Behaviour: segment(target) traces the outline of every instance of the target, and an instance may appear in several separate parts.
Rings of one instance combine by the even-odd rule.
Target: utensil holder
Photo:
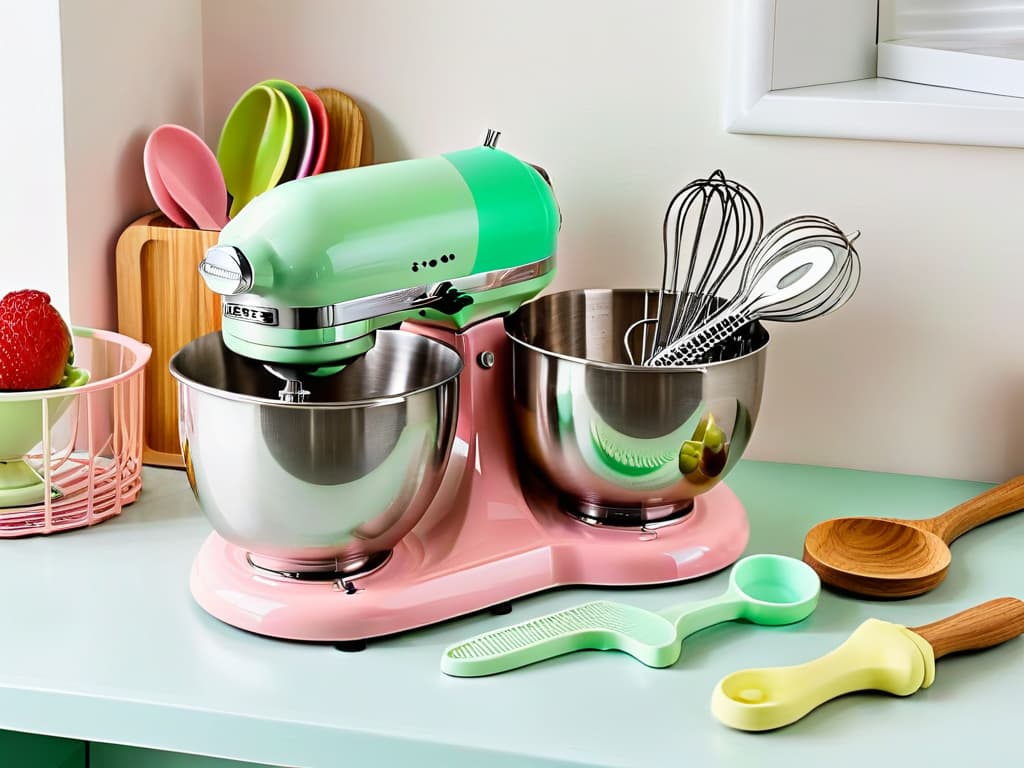
[[[0,506],[0,539],[48,533],[93,525],[121,513],[123,507],[135,501],[142,484],[141,471],[144,371],[150,358],[150,348],[128,337],[108,331],[77,327],[72,328],[76,365],[90,372],[90,382],[76,387],[36,391],[0,392],[0,414],[38,408],[37,444],[17,459],[41,479],[38,499],[21,506]]]
[[[217,242],[219,232],[177,227],[160,213],[149,213],[129,225],[119,238],[116,248],[116,276],[119,332],[149,345],[152,350],[151,361],[145,372],[146,385],[144,406],[142,460],[147,465],[183,468],[179,439],[176,384],[168,370],[169,359],[180,348],[197,337],[221,329],[220,297],[210,291],[199,277],[198,266],[208,248]]]

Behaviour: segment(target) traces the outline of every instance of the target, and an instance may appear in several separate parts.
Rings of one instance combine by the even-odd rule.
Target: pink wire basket
[[[109,331],[77,327],[73,329],[75,366],[89,371],[89,382],[78,386],[31,392],[0,392],[0,539],[48,533],[93,525],[121,513],[123,507],[135,501],[142,484],[144,369],[151,355],[150,347],[129,337]]]

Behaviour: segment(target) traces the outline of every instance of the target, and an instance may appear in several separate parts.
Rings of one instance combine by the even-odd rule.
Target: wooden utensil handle
[[[938,516],[920,522],[926,527],[949,544],[963,534],[983,524],[1012,513],[1024,509],[1024,476],[1017,476],[1000,485],[994,487]]]
[[[1024,601],[1013,597],[1003,597],[983,603],[933,623],[910,629],[926,640],[932,646],[936,660],[951,653],[986,648],[1000,644],[1024,633]]]
[[[198,266],[208,248],[217,243],[218,232],[174,227],[161,213],[146,214],[128,226],[118,239],[115,252],[118,318],[118,331],[150,345],[152,352],[145,374],[143,463],[161,466],[182,467],[178,428],[177,384],[167,368],[170,357],[191,340],[221,328],[221,301],[219,296],[208,289],[198,273]]]

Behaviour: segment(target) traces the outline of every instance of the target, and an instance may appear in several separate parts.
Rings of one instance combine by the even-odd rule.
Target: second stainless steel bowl
[[[284,383],[257,363],[227,350],[217,332],[187,344],[170,361],[171,372],[179,382],[180,431],[187,472],[202,511],[222,538],[250,552],[252,561],[278,570],[351,572],[386,554],[419,520],[440,485],[455,432],[461,358],[453,348],[431,339],[403,331],[378,331],[373,349],[335,376],[302,379],[311,394],[306,403],[280,403],[277,396]]]
[[[756,322],[746,328],[725,360],[704,366],[656,368],[629,365],[622,338],[628,326],[654,313],[658,292],[602,289],[568,291],[545,296],[521,307],[504,322],[513,347],[513,404],[520,451],[528,470],[558,492],[566,510],[587,520],[606,524],[639,525],[676,518],[690,508],[693,497],[714,487],[743,455],[756,420],[761,400],[768,332]]]

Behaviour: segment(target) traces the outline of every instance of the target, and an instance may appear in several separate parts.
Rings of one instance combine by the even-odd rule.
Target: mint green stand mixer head
[[[484,145],[431,158],[403,161],[325,174],[289,182],[260,195],[223,228],[217,245],[209,250],[199,270],[210,289],[223,296],[223,339],[229,350],[264,362],[272,372],[290,383],[280,396],[287,401],[302,401],[300,375],[332,374],[373,346],[375,330],[410,319],[461,328],[485,318],[508,313],[539,292],[553,279],[559,212],[545,172],[496,148],[497,132],[489,131]]]

